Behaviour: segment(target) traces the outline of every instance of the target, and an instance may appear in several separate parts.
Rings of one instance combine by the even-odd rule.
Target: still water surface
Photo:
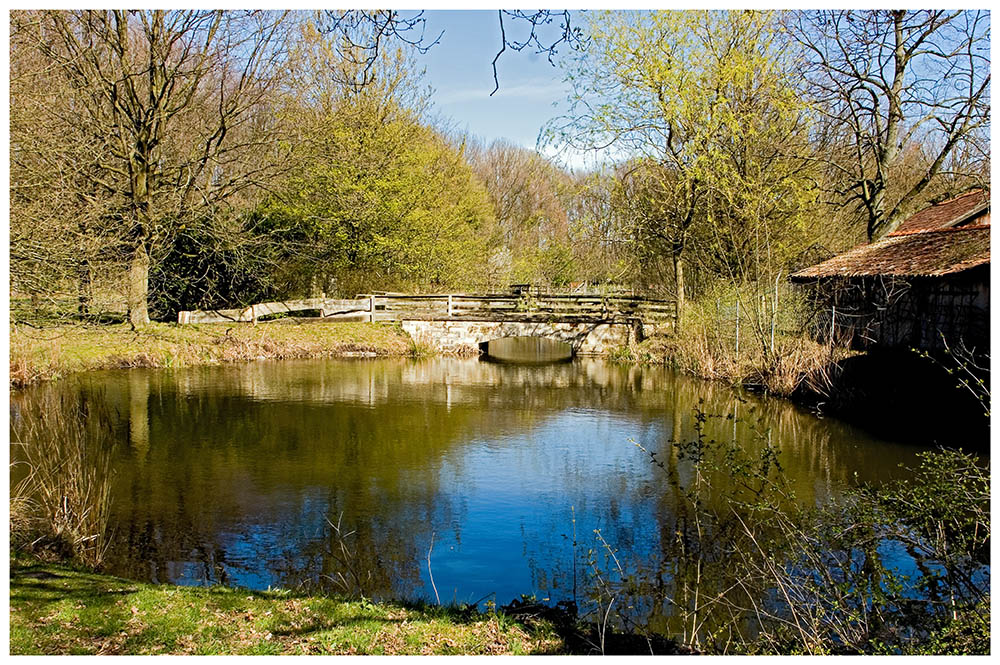
[[[783,401],[737,395],[727,387],[684,377],[660,367],[627,367],[592,359],[542,366],[520,366],[438,357],[428,360],[323,360],[268,362],[186,369],[95,373],[37,390],[71,390],[107,404],[115,415],[114,477],[109,572],[131,578],[185,584],[227,584],[252,588],[318,586],[336,589],[340,574],[360,583],[367,596],[435,599],[434,585],[442,601],[475,602],[487,596],[502,604],[525,593],[553,602],[572,598],[586,549],[597,548],[596,528],[627,562],[656,566],[672,531],[677,497],[636,443],[657,454],[683,477],[687,463],[672,453],[671,441],[694,438],[694,409],[736,419],[709,419],[708,435],[755,449],[770,437],[801,501],[819,502],[860,481],[881,481],[900,474],[899,463],[912,464],[920,448],[880,440],[836,420],[818,418]],[[434,587],[426,563],[430,549]],[[339,524],[342,542],[329,524]]]

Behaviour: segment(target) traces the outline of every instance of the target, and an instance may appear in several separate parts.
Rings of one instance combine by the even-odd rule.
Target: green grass
[[[183,587],[145,584],[41,562],[12,554],[10,592],[10,649],[12,654],[513,654],[564,653],[566,643],[543,621],[526,626],[500,614],[484,614],[466,609],[430,607],[300,595],[282,591],[259,592],[219,587]]]
[[[10,385],[15,388],[81,371],[100,369],[140,367],[174,367],[250,360],[348,356],[355,355],[406,356],[414,354],[414,341],[397,325],[376,323],[323,322],[283,320],[256,324],[203,324],[185,325],[154,323],[132,330],[129,325],[63,325],[36,329],[22,325],[12,326],[10,334]]]

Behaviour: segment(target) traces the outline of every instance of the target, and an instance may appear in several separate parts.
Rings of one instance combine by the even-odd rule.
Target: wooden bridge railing
[[[375,321],[420,320],[530,321],[603,322],[623,322],[638,319],[650,324],[673,320],[675,309],[674,301],[625,296],[600,296],[549,294],[536,295],[490,294],[423,294],[419,295],[381,294],[360,296],[355,299],[335,299],[319,298],[257,304],[241,309],[178,312],[178,323],[253,322],[266,316],[312,311],[327,319],[349,319]]]

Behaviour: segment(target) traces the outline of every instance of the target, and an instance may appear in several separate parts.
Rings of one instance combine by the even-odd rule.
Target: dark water
[[[369,596],[435,599],[427,557],[441,601],[473,602],[491,595],[501,604],[526,593],[552,602],[573,597],[587,550],[600,549],[595,530],[626,560],[654,566],[668,548],[678,498],[636,443],[657,454],[683,478],[691,463],[678,458],[670,441],[693,438],[694,408],[736,419],[710,418],[705,428],[711,437],[737,440],[750,451],[772,441],[800,501],[821,502],[859,481],[880,481],[901,473],[899,463],[913,463],[919,448],[879,440],[835,420],[818,418],[783,401],[736,396],[729,388],[680,376],[664,368],[624,367],[592,359],[542,366],[517,366],[458,359],[285,361],[174,370],[93,373],[36,390],[76,391],[111,408],[115,425],[112,538],[107,570],[137,579],[186,584],[224,583],[252,588],[357,585]],[[12,396],[12,409],[31,392]],[[329,524],[340,524],[341,540]]]

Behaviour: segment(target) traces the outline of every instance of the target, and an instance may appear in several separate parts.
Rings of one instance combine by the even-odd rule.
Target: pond
[[[691,379],[661,367],[623,366],[595,359],[527,366],[463,359],[270,361],[174,370],[136,370],[93,373],[12,395],[12,418],[21,401],[48,391],[67,392],[108,408],[112,431],[111,544],[105,570],[134,579],[190,585],[227,584],[255,589],[300,587],[358,591],[375,598],[392,597],[472,603],[492,599],[501,605],[526,593],[546,603],[576,599],[595,554],[612,551],[626,565],[660,566],[670,547],[680,497],[643,448],[683,477],[691,467],[670,442],[696,439],[696,413],[706,413],[705,436],[736,441],[749,452],[773,445],[798,500],[818,504],[854,484],[899,476],[901,463],[912,464],[920,448],[881,440],[837,420],[820,418],[783,401],[738,394],[726,386]]]

